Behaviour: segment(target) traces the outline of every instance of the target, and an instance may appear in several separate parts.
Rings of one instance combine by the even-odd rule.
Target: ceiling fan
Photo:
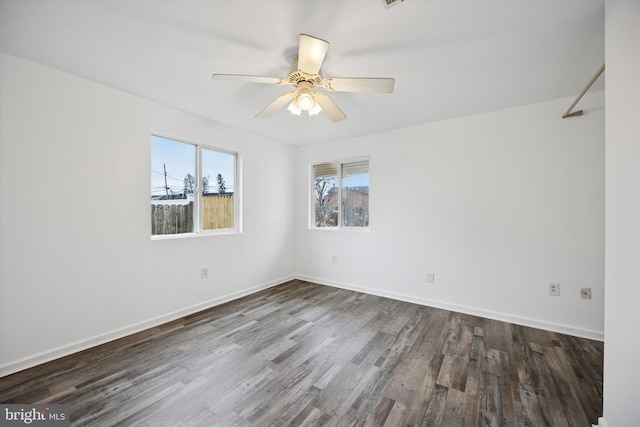
[[[228,80],[293,86],[294,90],[284,93],[255,116],[259,118],[268,118],[274,113],[288,104],[288,110],[295,115],[300,115],[303,110],[311,116],[323,112],[333,123],[343,120],[347,117],[334,102],[322,91],[314,90],[320,88],[329,91],[379,93],[393,93],[395,80],[391,78],[335,77],[323,78],[320,72],[321,67],[328,49],[329,43],[324,40],[304,34],[300,34],[298,53],[294,59],[287,77],[274,77],[231,74],[213,74],[212,79],[217,80]]]

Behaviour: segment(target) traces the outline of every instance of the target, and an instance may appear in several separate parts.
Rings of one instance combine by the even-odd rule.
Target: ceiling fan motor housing
[[[322,77],[318,74],[310,74],[303,71],[298,68],[298,56],[296,55],[289,70],[287,80],[291,85],[296,86],[302,82],[310,82],[312,86],[320,85],[322,81]]]

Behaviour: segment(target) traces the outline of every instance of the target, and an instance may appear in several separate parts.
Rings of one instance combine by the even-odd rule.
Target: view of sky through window
[[[186,175],[196,176],[196,146],[188,143],[181,142],[158,136],[151,135],[151,197],[158,196],[184,194]],[[234,193],[234,165],[235,155],[218,151],[202,149],[202,176],[207,178],[208,184],[207,193],[217,193],[220,187],[219,174],[224,182],[225,193]]]

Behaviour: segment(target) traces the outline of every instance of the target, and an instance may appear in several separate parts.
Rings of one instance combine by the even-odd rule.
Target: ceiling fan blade
[[[305,34],[300,34],[299,39],[298,64],[298,69],[308,74],[318,74],[325,57],[329,44],[328,42]]]
[[[284,84],[288,84],[288,81],[278,77],[259,76],[251,75],[229,74],[212,74],[212,80],[228,80],[245,82],[260,83],[281,85]]]
[[[289,103],[294,99],[295,95],[295,91],[290,91],[292,92],[287,92],[283,94],[279,97],[273,102],[260,112],[256,116],[256,118],[267,118],[280,109]]]
[[[325,78],[322,82],[322,87],[328,90],[334,91],[353,92],[378,93],[392,93],[394,89],[395,79],[391,78],[363,78],[341,77],[337,77],[333,78]]]
[[[315,101],[319,104],[321,108],[323,113],[334,123],[345,119],[347,117],[332,100],[325,94],[321,92],[314,92],[314,97]]]

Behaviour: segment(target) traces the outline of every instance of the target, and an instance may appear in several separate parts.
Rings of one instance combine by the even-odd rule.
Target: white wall
[[[297,206],[296,263],[298,276],[318,282],[598,339],[603,339],[604,230],[604,93],[596,92],[586,96],[578,106],[585,110],[585,116],[562,120],[561,115],[572,102],[570,98],[409,128],[396,131],[302,148],[297,151]],[[342,159],[370,154],[371,232],[308,230],[309,163]],[[547,295],[547,282],[560,282],[561,296],[553,297]],[[593,300],[580,299],[580,287],[591,287]],[[427,272],[435,273],[435,285],[426,284]],[[330,262],[333,254],[339,256],[337,265]]]
[[[0,272],[0,374],[4,374],[241,295],[291,278],[294,270],[294,214],[286,207],[294,205],[293,175],[294,149],[152,102],[3,54],[0,58],[0,155],[1,159]],[[150,132],[158,132],[241,152],[243,168],[243,234],[236,235],[156,241],[150,240]],[[209,267],[209,280],[200,280],[200,267]]]
[[[604,419],[600,424],[611,427],[640,426],[640,390],[640,366],[638,359],[640,352],[640,126],[640,2],[622,1],[606,1],[606,8],[606,182],[606,278],[605,318]]]

